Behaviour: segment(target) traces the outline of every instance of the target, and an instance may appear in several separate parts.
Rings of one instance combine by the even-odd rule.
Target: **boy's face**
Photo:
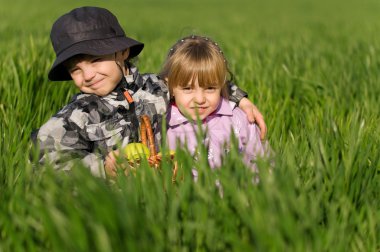
[[[174,97],[177,106],[182,114],[189,116],[194,120],[196,120],[198,115],[200,120],[204,119],[216,110],[219,104],[221,97],[221,88],[215,85],[210,84],[204,87],[200,87],[197,79],[196,79],[193,87],[190,80],[187,86],[183,87],[179,86],[174,87],[172,93]]]
[[[83,93],[94,94],[101,96],[105,96],[112,92],[120,81],[122,76],[120,68],[124,69],[123,65],[124,59],[124,54],[120,52],[119,53],[106,55],[101,56],[81,55],[76,56],[68,60],[65,64],[75,84]]]

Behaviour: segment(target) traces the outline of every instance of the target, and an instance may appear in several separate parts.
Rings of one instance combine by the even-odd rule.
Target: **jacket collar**
[[[129,71],[129,75],[124,76],[116,87],[109,95],[112,97],[116,97],[117,100],[123,100],[125,99],[123,94],[126,89],[127,89],[132,93],[136,92],[137,91],[139,87],[136,83],[137,81],[141,81],[141,77],[138,70],[134,65],[130,64],[126,64],[126,68],[127,67]]]

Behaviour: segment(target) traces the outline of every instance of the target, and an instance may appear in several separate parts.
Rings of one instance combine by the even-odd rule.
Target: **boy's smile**
[[[123,64],[124,60],[124,54],[119,52],[119,53],[100,56],[84,55],[78,55],[68,60],[65,64],[75,84],[83,93],[94,94],[101,96],[105,96],[112,92],[120,81],[122,76],[122,68],[124,72]]]
[[[102,81],[105,79],[103,78],[102,78],[98,80],[92,80],[88,83],[83,84],[86,86],[84,87],[95,89],[99,89],[97,88],[101,87]]]

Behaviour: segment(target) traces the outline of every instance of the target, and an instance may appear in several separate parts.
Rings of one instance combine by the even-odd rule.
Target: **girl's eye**
[[[206,88],[206,92],[211,93],[216,91],[217,89],[217,87],[211,86]]]
[[[181,88],[183,92],[184,91],[186,93],[188,93],[192,91],[192,89],[189,85],[188,87],[183,87]]]

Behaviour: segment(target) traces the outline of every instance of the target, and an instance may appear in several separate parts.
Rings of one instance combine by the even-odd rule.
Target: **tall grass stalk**
[[[263,112],[269,129],[268,138],[275,155],[273,160],[258,160],[260,183],[253,183],[254,175],[244,165],[238,152],[233,147],[226,157],[223,167],[214,171],[208,168],[205,148],[196,161],[184,150],[177,150],[177,158],[180,168],[176,183],[172,182],[171,162],[164,162],[160,171],[152,170],[145,161],[135,172],[111,182],[91,176],[89,171],[79,165],[69,173],[57,172],[49,167],[41,167],[32,160],[37,159],[30,141],[30,134],[63,106],[76,91],[72,83],[52,83],[47,80],[47,73],[54,57],[48,38],[50,26],[58,16],[76,6],[88,4],[83,1],[67,1],[59,5],[38,0],[33,5],[25,1],[2,3],[0,12],[5,19],[0,23],[0,138],[0,251],[243,251],[378,251],[380,247],[380,132],[379,79],[380,61],[378,3],[370,0],[357,1],[293,1],[283,2],[272,0],[267,2],[238,0],[234,2],[196,1],[191,2],[166,0],[159,3],[138,1],[98,3],[115,12],[129,35],[145,42],[146,46],[138,64],[142,72],[157,72],[169,48],[180,36],[195,32],[213,37],[220,44],[238,83]],[[193,167],[198,168],[200,176],[196,183],[191,176]]]

